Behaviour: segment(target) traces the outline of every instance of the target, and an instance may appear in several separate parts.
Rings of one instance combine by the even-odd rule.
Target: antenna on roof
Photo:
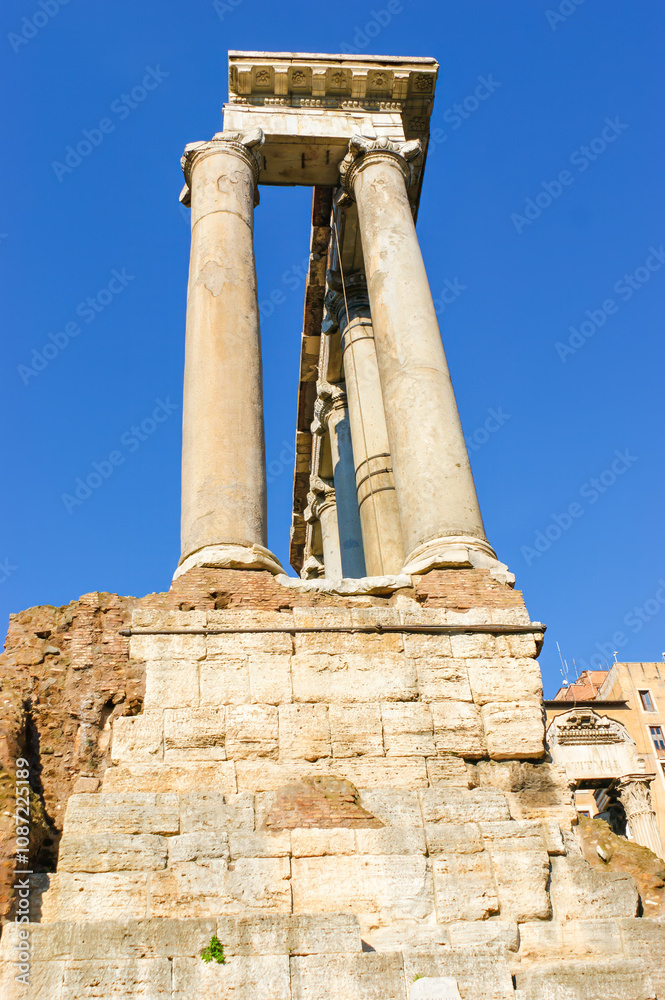
[[[619,661],[617,659],[618,653],[618,651],[614,651],[614,661],[615,663]]]
[[[564,661],[558,641],[557,640],[556,644],[560,659],[561,663],[561,667],[560,672],[564,681],[562,686],[567,688],[569,685],[568,664]],[[665,654],[663,654],[664,659],[665,661]]]

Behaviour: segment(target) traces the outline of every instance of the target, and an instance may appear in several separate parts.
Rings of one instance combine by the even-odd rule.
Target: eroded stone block
[[[186,762],[196,760],[226,760],[225,739],[226,725],[224,708],[186,709],[166,710],[164,714],[164,735],[165,759],[167,763]]]
[[[70,960],[65,965],[63,984],[60,1000],[93,1000],[135,1000],[142,997],[151,1000],[171,1000],[171,965],[167,958],[134,959],[129,961],[108,961],[98,956],[95,960]]]
[[[360,933],[357,918],[350,914],[329,913],[319,915],[263,914],[250,917],[220,917],[217,922],[217,935],[224,944],[225,953],[229,955],[290,955],[353,953],[361,953]]]
[[[499,902],[492,872],[489,855],[485,851],[477,853],[438,855],[431,860],[439,922],[485,920],[490,916],[499,912]]]
[[[247,659],[232,659],[227,657],[218,660],[204,661],[200,667],[200,705],[205,706],[240,705],[250,702],[249,670]]]
[[[218,858],[229,859],[229,839],[228,834],[217,829],[213,832],[207,832],[185,833],[178,836],[168,838],[168,862],[170,866],[187,862],[204,862],[209,859]]]
[[[291,983],[293,1000],[406,1000],[404,979],[401,956],[397,954],[368,953],[355,956],[324,956],[314,955],[294,958],[291,962]]]
[[[274,1000],[291,1000],[289,965],[289,956],[272,955],[268,956],[231,956],[222,964],[201,962],[200,958],[176,958],[173,962],[173,1000],[251,1000],[265,997]]]
[[[541,846],[540,850],[502,851],[492,850],[491,854],[494,873],[498,891],[502,917],[510,917],[519,922],[538,919],[548,919],[552,912],[547,888],[550,871],[548,856]]]
[[[167,660],[152,660],[146,664],[146,688],[144,706],[145,711],[169,708],[199,707],[199,662],[192,660],[181,660],[175,661]]]
[[[156,870],[166,867],[168,838],[155,835],[99,834],[70,833],[66,830],[61,841],[58,860],[58,872],[106,872],[130,870]]]
[[[542,682],[540,670],[536,660],[528,658],[497,657],[492,659],[473,659],[468,662],[468,675],[474,702],[480,706],[496,702],[506,702],[535,701],[540,705],[542,698]]]
[[[635,917],[637,910],[639,897],[633,880],[630,876],[613,873],[598,872],[589,865],[581,854],[570,849],[566,857],[552,857],[551,862],[551,878],[550,893],[555,919],[560,921],[594,919],[617,917]]]
[[[619,962],[605,961],[601,964],[571,961],[552,964],[517,973],[517,989],[531,1000],[570,1000],[633,1000],[656,1000],[657,996],[652,982],[642,964],[625,959]]]
[[[458,824],[442,822],[438,823],[428,823],[425,828],[427,847],[430,855],[458,853],[478,853],[484,849],[483,839],[478,824],[474,823]]]
[[[292,668],[294,700],[298,702],[342,702],[407,701],[415,699],[417,691],[414,662],[399,654],[383,654],[370,657],[359,654],[328,655],[324,654],[300,654],[293,657]]]
[[[250,654],[248,661],[250,700],[256,703],[274,705],[290,703],[293,699],[291,676],[291,656]]]
[[[508,820],[510,816],[505,795],[493,789],[476,789],[464,790],[455,788],[443,789],[426,789],[420,793],[424,820],[428,823],[447,823],[492,822]]]
[[[61,872],[50,876],[50,887],[42,899],[42,918],[45,922],[59,920],[85,921],[105,919],[110,920],[130,917],[142,918],[147,916],[147,874],[135,872],[112,872],[85,874]]]
[[[76,794],[69,797],[64,824],[69,835],[77,831],[81,834],[105,833],[110,830],[117,834],[173,834],[179,831],[179,800],[176,794],[135,793],[128,792],[120,794],[99,793],[95,794]]]
[[[332,704],[329,708],[329,717],[332,751],[334,758],[368,755],[373,756],[382,756],[384,752],[383,742],[381,712],[379,704],[356,705]]]
[[[249,831],[254,830],[254,797],[248,794],[226,795],[220,792],[208,792],[185,794],[181,800],[181,833]]]
[[[198,788],[202,793],[210,787],[215,787],[231,795],[237,790],[234,761],[193,761],[186,763],[165,763],[160,767],[145,765],[124,765],[107,769],[104,778],[104,791],[110,793],[123,793],[133,790],[144,792],[169,793],[185,793]]]
[[[202,863],[185,863],[151,875],[151,915],[157,917],[194,916],[216,916],[221,913],[245,914],[254,910],[269,912],[290,912],[291,904],[289,858],[241,858],[228,865],[222,858]]]
[[[330,726],[328,718],[328,706],[320,704],[293,704],[279,706],[279,756],[281,760],[301,760],[310,762],[331,757],[331,743]]]
[[[163,753],[163,714],[160,710],[152,712],[148,711],[139,716],[119,716],[113,721],[112,730],[111,761],[115,764],[124,761],[151,763],[162,761]]]
[[[450,701],[432,703],[431,708],[434,731],[434,738],[437,754],[454,753],[471,758],[485,755],[487,751],[483,725],[479,708],[469,702]]]
[[[339,911],[368,915],[384,924],[397,919],[425,919],[432,913],[434,904],[431,876],[424,857],[355,855],[357,856],[300,858],[292,861],[293,906],[296,913]]]
[[[381,713],[383,724],[383,737],[386,754],[399,757],[412,755],[433,756],[435,752],[432,717],[429,704],[417,702],[388,702],[381,705]]]
[[[422,700],[426,702],[446,701],[465,702],[471,702],[472,697],[468,679],[468,673],[465,660],[456,660],[449,657],[432,657],[420,657],[415,662],[417,667],[418,689]]]
[[[266,758],[276,759],[278,752],[278,710],[273,706],[249,705],[229,706],[226,711],[226,747],[227,757],[231,760]]]
[[[404,954],[404,971],[406,984],[412,983],[415,975],[436,977],[441,976],[450,976],[456,980],[461,997],[466,1000],[515,1000],[510,968],[505,957],[496,949],[485,954],[478,948],[461,948],[451,951],[438,950],[430,953],[424,950]]]
[[[543,711],[540,703],[520,701],[509,703],[490,703],[483,706],[481,711],[489,756],[494,760],[540,758],[544,756],[544,735]]]

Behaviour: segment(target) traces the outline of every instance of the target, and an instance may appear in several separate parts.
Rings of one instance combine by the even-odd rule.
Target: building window
[[[651,694],[650,690],[639,690],[638,693],[640,697],[642,708],[645,712],[655,712],[656,710]]]
[[[590,818],[590,811],[588,810],[577,810],[578,814],[579,815],[588,818]]]
[[[665,752],[665,736],[662,727],[658,726],[650,726],[649,729],[654,746],[657,751],[661,752]]]

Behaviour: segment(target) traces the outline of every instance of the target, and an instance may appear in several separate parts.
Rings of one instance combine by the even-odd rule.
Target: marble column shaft
[[[470,545],[495,558],[485,535],[468,456],[407,191],[412,168],[408,160],[420,153],[417,141],[400,147],[386,140],[367,140],[355,136],[340,169],[344,186],[357,204],[370,303],[406,560],[405,571],[421,566],[448,546]]]
[[[328,305],[334,314],[342,336],[344,373],[355,468],[357,494],[367,575],[374,576],[400,573],[404,557],[388,436],[371,319],[364,275],[356,273],[345,278],[345,293],[328,293]]]
[[[353,449],[346,394],[340,386],[320,381],[318,388],[318,396],[315,408],[315,419],[312,426],[313,433],[328,434],[329,438],[336,506],[341,566],[341,576],[349,578],[360,578],[366,576],[362,534],[356,487]],[[326,577],[332,575],[326,565]]]
[[[191,194],[192,234],[188,295],[183,418],[182,504],[182,552],[178,575],[194,565],[233,566],[283,571],[266,546],[266,484],[260,336],[253,235],[253,215],[260,162],[253,149],[262,143],[262,133],[245,135],[219,133],[209,142],[189,145],[182,160]]]
[[[338,518],[335,491],[332,485],[319,477],[311,476],[311,489],[308,495],[308,506],[305,511],[305,519],[310,523],[314,520],[318,520],[320,524],[323,555],[323,563],[326,578],[339,579],[343,577],[338,525]]]

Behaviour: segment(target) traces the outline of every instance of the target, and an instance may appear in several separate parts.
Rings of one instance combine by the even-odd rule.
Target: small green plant
[[[413,978],[413,982],[415,982],[426,977],[422,974],[415,974]]]
[[[216,935],[213,935],[208,946],[201,951],[201,957],[204,962],[209,963],[214,960],[217,964],[225,964],[225,959],[223,947]]]

